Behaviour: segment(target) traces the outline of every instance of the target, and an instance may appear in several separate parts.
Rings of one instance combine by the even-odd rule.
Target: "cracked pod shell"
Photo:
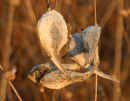
[[[40,40],[41,46],[41,48],[45,48],[44,49],[47,53],[49,56],[53,56],[54,54],[58,56],[59,55],[61,50],[67,42],[68,40],[68,32],[66,23],[62,15],[56,11],[54,10],[50,10],[52,11],[49,11],[42,15],[42,16],[38,22],[37,26],[38,30],[38,36]]]

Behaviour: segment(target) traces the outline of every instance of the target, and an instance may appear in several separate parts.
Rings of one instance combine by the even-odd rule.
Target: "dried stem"
[[[96,4],[96,0],[94,0],[94,22],[95,20],[94,24],[97,25],[97,13]]]
[[[97,25],[97,11],[96,7],[97,3],[96,5],[96,0],[94,0],[94,19],[95,23],[94,23],[96,27]],[[98,77],[96,73],[95,84],[95,101],[97,101],[97,96],[98,84]],[[99,57],[98,52],[98,47],[96,50],[96,62],[100,61],[99,60],[99,58],[98,55]],[[99,68],[97,67],[96,65],[95,69]]]
[[[123,31],[123,18],[120,14],[120,12],[123,8],[123,2],[125,1],[121,0],[118,0],[118,10],[117,23],[116,28],[117,26],[116,31],[116,39],[115,46],[116,44],[115,49],[115,61],[113,75],[119,78],[120,78],[120,69],[121,65],[122,53],[122,45]],[[114,85],[113,94],[113,101],[120,101],[121,93],[120,84],[115,83]]]
[[[128,34],[125,30],[124,34],[124,37],[127,43],[128,51],[127,50],[127,55],[124,61],[123,66],[124,67],[125,67],[121,73],[121,75],[122,75],[120,79],[121,79],[121,83],[123,84],[124,82],[124,80],[125,82],[128,77],[129,73],[129,66],[130,62],[129,64],[130,54],[130,44],[129,46],[130,40],[128,36]]]
[[[53,90],[52,99],[52,101],[56,101],[56,90]]]
[[[22,99],[13,84],[12,84],[11,80],[7,80],[8,78],[7,77],[12,75],[15,75],[12,71],[9,72],[9,71],[7,72],[4,71],[3,67],[0,65],[0,70],[3,71],[4,74],[3,74],[3,79],[4,81],[8,82],[13,91],[13,90],[19,100],[19,101],[22,101]],[[13,77],[13,79],[15,78]],[[3,83],[4,84],[4,82]],[[9,78],[10,78],[10,77]],[[11,79],[12,79],[12,78]]]
[[[103,27],[105,26],[105,25],[111,17],[117,5],[117,1],[115,0],[111,0],[111,2],[108,7],[106,11],[106,15],[105,13],[101,21],[100,25]]]
[[[47,96],[45,90],[44,86],[43,88],[42,86],[40,89],[42,93],[43,97],[43,101],[48,101]]]
[[[100,61],[99,58],[98,46],[96,49],[96,54],[95,58],[96,56],[94,63],[95,61],[96,67],[95,68],[95,72],[98,70],[98,65]],[[97,97],[98,89],[98,75],[99,74],[95,73],[96,75],[95,82],[95,101],[97,101]]]
[[[97,101],[97,97],[98,87],[98,78],[97,74],[96,74],[95,87],[95,101]]]
[[[14,15],[15,7],[14,5],[10,5],[9,10],[10,10],[9,13],[8,18],[8,22],[5,30],[6,30],[5,38],[3,47],[2,51],[3,63],[4,70],[6,70],[7,71],[10,67],[9,59],[11,52],[11,39],[12,33],[13,19]],[[1,101],[5,101],[6,93],[7,84],[8,82],[4,79],[6,78],[2,78],[0,88],[0,97]]]
[[[36,24],[36,17],[32,7],[31,1],[29,0],[24,0],[25,7],[27,8],[27,12],[29,12],[27,14],[29,18],[29,20],[32,22],[30,23]]]
[[[8,21],[7,25],[6,29],[7,27],[6,31],[4,44],[5,44],[2,51],[3,55],[3,67],[5,68],[2,68],[2,66],[0,66],[1,70],[5,71],[5,72],[9,70],[10,69],[10,65],[9,60],[11,52],[11,40],[12,32],[13,28],[12,30],[13,26],[13,22],[15,7],[19,5],[19,0],[14,0],[16,1],[11,0],[9,1],[10,5],[9,9],[10,11],[9,10]],[[5,101],[6,93],[7,85],[8,81],[6,80],[4,76],[7,74],[4,75],[3,73],[3,77],[1,81],[0,93],[0,97],[1,101]],[[18,94],[16,90],[10,80],[9,83],[9,84],[12,88],[16,94],[16,95],[20,101],[22,101],[22,100]]]

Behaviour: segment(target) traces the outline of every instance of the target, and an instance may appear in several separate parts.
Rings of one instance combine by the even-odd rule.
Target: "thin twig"
[[[97,25],[97,11],[96,6],[97,8],[96,4],[97,6],[96,2],[97,4],[96,0],[94,0],[94,16],[95,20],[94,18],[95,24],[96,27]],[[95,80],[96,78],[95,82],[96,80],[95,85],[95,101],[97,101],[97,97],[98,85],[98,77],[96,73],[96,77]],[[98,55],[98,47],[96,50],[96,59],[98,59],[98,60],[95,61],[99,61],[99,60]],[[98,68],[96,65],[96,70]]]
[[[19,100],[19,101],[22,101],[22,99],[16,89],[12,83],[11,80],[8,80],[8,82],[10,86],[16,95]],[[4,74],[3,79],[4,79],[4,81],[6,81],[7,82],[7,80],[5,79],[5,75],[9,75],[9,74],[6,74],[7,72],[4,71],[3,67],[0,65],[0,70],[3,71],[3,73],[6,73]],[[12,72],[12,71],[11,71]],[[8,72],[9,73],[9,72]]]
[[[11,81],[9,81],[9,84],[15,93],[17,97],[19,100],[20,101],[22,101],[22,98],[21,97],[15,88]]]
[[[96,4],[96,0],[94,0],[94,24],[97,25],[97,13]]]
[[[101,77],[112,81],[118,83],[120,83],[120,81],[114,77],[110,76],[111,75],[106,74],[99,70],[95,70],[95,74],[96,74]]]
[[[97,97],[98,87],[98,77],[96,73],[96,78],[95,82],[96,80],[95,85],[95,101],[97,101]]]

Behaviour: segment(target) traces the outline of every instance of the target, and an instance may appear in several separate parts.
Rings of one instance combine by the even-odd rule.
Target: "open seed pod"
[[[53,56],[55,53],[55,55],[59,55],[60,50],[62,49],[67,42],[68,40],[68,32],[66,23],[62,15],[56,11],[54,10],[50,10],[52,11],[49,11],[42,15],[42,16],[38,22],[37,29],[38,27],[38,36],[40,40],[41,46],[46,51],[49,56]]]
[[[82,73],[75,71],[79,69],[78,65],[74,64],[62,64],[63,67],[69,75],[70,77],[70,79],[66,79],[64,76],[64,74],[59,71],[54,65],[50,63],[47,63],[45,64],[38,65],[38,68],[36,68],[43,71],[41,72],[42,71],[37,71],[35,67],[35,65],[32,69],[31,72],[28,76],[28,78],[34,82],[35,83],[37,83],[44,87],[46,87],[50,89],[60,89],[73,84],[78,82],[82,82],[90,78],[93,74],[97,74],[97,75],[106,79],[111,80],[118,83],[120,82],[117,78],[110,76],[112,75],[105,74],[101,71],[98,69],[94,69],[97,67],[93,65],[90,65],[86,67],[85,66],[85,71],[87,72]],[[50,68],[51,67],[53,68]],[[33,70],[33,73],[32,71]],[[38,80],[40,81],[37,81]]]
[[[39,83],[44,87],[46,87],[52,89],[60,89],[72,84],[76,83],[77,82],[81,82],[89,78],[94,72],[94,66],[90,66],[86,68],[86,72],[84,73],[82,73],[75,71],[79,69],[78,65],[74,64],[62,64],[62,66],[66,71],[69,74],[70,78],[71,79],[67,79],[63,76],[65,75],[59,71],[54,65],[50,63],[45,63],[47,64],[42,64],[37,66],[37,69],[39,69],[39,71],[36,70],[36,66],[33,67],[30,74],[29,73],[28,78],[32,80],[35,83]],[[40,71],[41,69],[42,71],[42,72]],[[33,69],[33,73],[32,71]],[[51,67],[53,68],[50,68]]]
[[[82,36],[83,42],[85,50],[88,51],[88,57],[87,55],[86,60],[85,65],[90,63],[96,58],[95,53],[96,55],[96,50],[98,46],[99,41],[101,33],[101,27],[96,25],[97,26],[91,26],[87,27],[84,31],[83,29]],[[95,60],[99,62],[99,59]]]

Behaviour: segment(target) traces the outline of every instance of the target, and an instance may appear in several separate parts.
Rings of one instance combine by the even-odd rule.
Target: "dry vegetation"
[[[47,0],[0,0],[0,64],[4,67],[5,71],[9,70],[14,67],[18,68],[17,69],[16,78],[13,83],[16,88],[24,101],[58,101],[94,101],[95,81],[95,76],[81,83],[77,83],[67,87],[60,90],[51,90],[46,88],[42,89],[43,93],[40,92],[40,88],[30,80],[26,77],[29,71],[33,65],[48,62],[49,58],[46,54],[43,55],[40,49],[39,41],[37,37],[35,26],[37,22],[41,15],[47,11]],[[103,29],[99,45],[99,51],[101,64],[100,65],[100,69],[106,73],[111,73],[115,76],[121,80],[121,84],[113,84],[113,82],[100,78],[98,84],[98,101],[129,101],[130,99],[129,93],[130,89],[129,85],[130,83],[129,77],[130,55],[130,24],[129,26],[130,20],[130,0],[97,0],[97,21]],[[66,21],[70,28],[69,33],[73,34],[75,32],[79,32],[83,29],[90,25],[94,25],[94,13],[93,0],[57,0],[57,4],[55,8],[58,11],[63,15]],[[16,101],[18,100],[15,94],[7,84],[7,88],[6,99],[8,101]],[[0,86],[0,90],[6,88],[7,81],[3,77],[4,72],[0,71],[0,80],[1,78]],[[50,0],[50,2],[52,9],[55,5],[55,0]],[[4,97],[0,91],[0,101],[3,101]]]

